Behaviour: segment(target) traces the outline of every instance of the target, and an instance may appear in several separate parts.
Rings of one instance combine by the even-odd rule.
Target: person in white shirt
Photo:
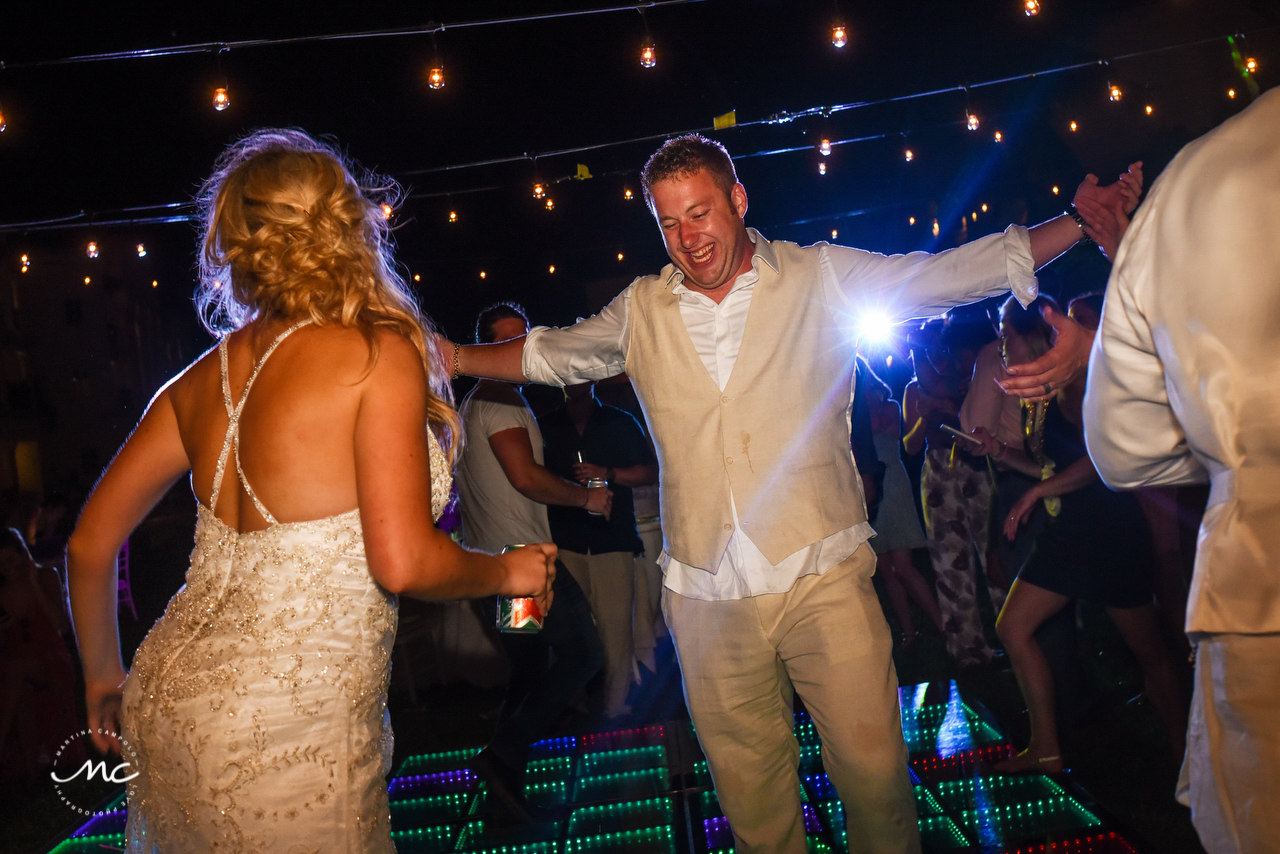
[[[900,722],[889,632],[871,583],[874,562],[865,507],[849,444],[856,317],[874,309],[898,319],[936,314],[956,305],[1012,290],[1026,303],[1037,295],[1033,271],[1082,239],[1082,227],[1065,215],[1028,230],[1017,226],[940,254],[888,256],[822,243],[807,248],[768,240],[744,224],[748,199],[724,147],[694,134],[665,142],[641,173],[645,194],[673,263],[656,275],[639,278],[599,314],[565,329],[534,328],[525,339],[485,347],[452,345],[455,373],[561,385],[628,373],[641,402],[660,458],[665,612],[680,660],[686,699],[738,852],[806,852],[791,704],[793,690],[802,697],[823,741],[823,763],[845,805],[850,837],[865,852],[911,852],[921,847]],[[1076,196],[1118,197],[1121,187],[1099,188],[1094,178],[1083,183]]]
[[[1210,496],[1200,533],[1185,627],[1197,649],[1195,687],[1179,799],[1189,806],[1202,843],[1209,854],[1280,852],[1280,581],[1280,247],[1280,91],[1272,89],[1243,112],[1184,148],[1162,174],[1122,242],[1107,289],[1100,330],[1093,344],[1084,412],[1088,449],[1103,479],[1114,489],[1210,482]]]

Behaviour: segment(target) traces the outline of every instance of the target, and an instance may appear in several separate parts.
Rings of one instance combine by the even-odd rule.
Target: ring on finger
[[[1050,383],[1046,382],[1043,385],[1043,393],[1046,395],[1051,394],[1052,390]]]

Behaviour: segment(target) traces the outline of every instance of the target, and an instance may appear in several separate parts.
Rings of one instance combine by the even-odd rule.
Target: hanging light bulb
[[[1229,99],[1234,99],[1236,96],[1236,92],[1233,88],[1228,90],[1227,94]]]
[[[932,225],[932,229],[931,229],[933,237],[938,237],[940,233],[940,228],[938,220],[934,218]]]
[[[1247,57],[1244,64],[1245,70],[1249,73],[1256,73],[1257,69],[1257,63],[1256,59],[1252,57]]]
[[[1145,106],[1145,111],[1147,115],[1153,115],[1153,106],[1149,104]]]
[[[536,182],[533,186],[533,196],[537,199],[542,199],[545,195],[545,188],[540,182]]]
[[[152,285],[153,289],[158,287],[158,280],[153,280]]]
[[[1123,95],[1121,88],[1115,84],[1109,84],[1109,99],[1114,102],[1120,101]]]
[[[435,65],[429,69],[428,78],[427,82],[430,88],[434,90],[438,90],[444,87],[445,83],[444,71],[442,65]]]
[[[980,123],[976,114],[970,113],[967,116],[967,129],[970,131],[976,131],[979,127]]]
[[[838,238],[838,231],[837,229],[833,229],[831,234],[832,240],[834,240]]]
[[[633,192],[628,188],[624,188],[624,200],[628,200],[628,201],[633,199]]]
[[[553,274],[557,271],[555,265],[550,265],[549,268],[549,274]]]
[[[450,211],[448,217],[448,221],[451,223],[456,223],[458,219],[458,215],[457,215],[456,211]]]
[[[137,257],[141,258],[147,256],[147,251],[144,244],[140,243],[136,245],[136,249]]]
[[[1040,3],[1036,0],[1024,0],[1023,6],[1026,17],[1033,17],[1039,14],[1040,10]]]
[[[389,220],[393,214],[393,207],[388,203],[382,203],[380,206],[380,210],[383,218]]]
[[[983,213],[984,211],[984,213],[988,211],[988,205],[985,203],[983,203],[980,208]]]
[[[7,126],[5,118],[2,110],[0,110],[0,132],[3,132]]]
[[[91,277],[87,276],[84,279],[84,283],[86,286],[90,285],[91,281]]]
[[[910,216],[908,222],[909,220],[909,225],[915,226],[916,220],[914,216]]]
[[[554,209],[554,204],[553,200],[549,196],[546,200],[545,206],[546,210],[550,211]]]
[[[829,139],[823,138],[818,147],[820,154],[825,157],[831,155],[831,144]]]
[[[20,259],[22,266],[26,267],[30,265],[29,257],[27,254],[23,254]]]
[[[1059,187],[1056,185],[1054,185],[1051,190],[1054,195],[1058,195],[1060,191]]]
[[[818,170],[820,175],[825,175],[827,171],[826,163],[824,161],[819,163],[819,167]]]
[[[971,213],[971,217],[972,221],[976,223],[976,220],[978,215],[976,211]]]
[[[95,259],[99,257],[99,248],[95,241],[90,241],[86,248],[87,257],[91,259]]]
[[[623,261],[624,259],[624,254],[620,252],[617,255],[617,260],[619,261]]]
[[[640,53],[640,64],[645,68],[653,68],[656,64],[656,48],[654,44],[648,43],[643,46]]]
[[[230,105],[228,90],[226,87],[219,87],[215,89],[212,103],[215,110],[220,112],[226,110]]]
[[[845,47],[848,41],[846,27],[842,24],[838,24],[832,27],[831,39],[833,46],[838,49]]]
[[[479,273],[479,278],[484,279],[488,276],[487,275],[486,271],[482,270]]]
[[[1078,129],[1078,125],[1076,121],[1071,121],[1069,126],[1071,132],[1076,132]]]
[[[1001,131],[996,131],[994,135],[994,141],[998,143],[1003,141],[1003,137]]]
[[[912,162],[914,158],[914,154],[912,150],[908,148],[904,152],[904,158],[906,162]]]

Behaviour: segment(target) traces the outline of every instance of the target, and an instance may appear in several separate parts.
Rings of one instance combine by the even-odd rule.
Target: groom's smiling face
[[[689,175],[665,179],[654,184],[651,189],[653,211],[662,232],[668,255],[684,275],[686,287],[718,299],[728,292],[735,278],[751,267],[752,245],[743,221],[747,208],[747,196],[741,184],[734,184],[728,195],[708,171],[704,169]]]

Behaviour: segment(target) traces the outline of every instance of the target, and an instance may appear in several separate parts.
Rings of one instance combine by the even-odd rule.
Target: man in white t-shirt
[[[612,495],[608,488],[587,488],[562,479],[543,467],[543,443],[537,422],[516,385],[483,380],[465,397],[459,410],[467,437],[457,470],[465,544],[472,548],[497,554],[506,546],[551,541],[546,504],[582,507],[608,514]],[[558,564],[552,609],[538,634],[501,634],[501,641],[511,663],[511,678],[491,743],[471,762],[471,768],[486,781],[490,794],[490,825],[534,823],[541,817],[523,798],[523,776],[530,744],[548,735],[550,728],[604,663],[604,654],[585,595],[562,564]],[[482,311],[477,324],[477,342],[485,343],[526,334],[527,321],[518,306],[502,303]],[[484,600],[488,619],[496,618],[496,600]]]

